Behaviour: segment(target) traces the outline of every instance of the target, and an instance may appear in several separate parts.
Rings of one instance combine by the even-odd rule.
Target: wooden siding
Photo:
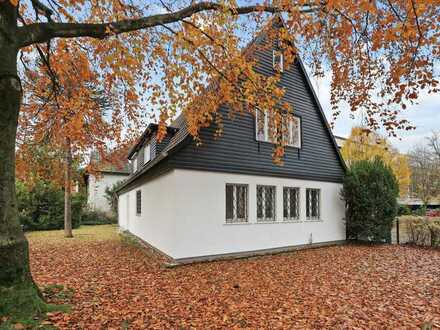
[[[170,162],[174,167],[178,168],[265,175],[335,182],[341,182],[344,171],[343,164],[334,145],[330,131],[325,121],[307,81],[299,61],[283,72],[281,84],[286,90],[284,100],[292,104],[295,114],[301,118],[302,134],[302,149],[287,147],[283,166],[275,165],[272,160],[273,144],[255,141],[255,121],[253,116],[249,114],[239,115],[233,120],[229,120],[226,115],[229,110],[223,106],[220,111],[224,114],[224,135],[216,140],[213,135],[214,128],[203,129],[201,133],[203,145],[198,147],[192,141],[179,151],[172,155]],[[261,57],[261,72],[268,75],[273,74],[272,63],[272,50],[266,50]]]

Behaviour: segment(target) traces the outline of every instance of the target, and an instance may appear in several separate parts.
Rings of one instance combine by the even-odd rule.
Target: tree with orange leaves
[[[118,0],[80,0],[0,0],[0,129],[0,265],[0,287],[32,283],[27,258],[27,242],[18,225],[14,186],[15,138],[23,88],[18,72],[18,57],[23,68],[38,57],[45,65],[54,89],[58,79],[52,67],[58,61],[53,46],[62,39],[73,48],[74,43],[87,54],[88,61],[98,68],[103,89],[114,91],[122,105],[118,109],[129,119],[136,119],[136,106],[142,98],[159,114],[159,138],[164,136],[166,122],[180,110],[184,113],[191,134],[197,138],[200,128],[222,120],[217,111],[220,104],[228,104],[231,113],[246,112],[254,113],[258,108],[268,111],[269,125],[277,127],[280,120],[279,109],[287,107],[281,100],[284,92],[278,85],[281,73],[269,77],[257,71],[258,60],[241,50],[241,42],[252,36],[272,14],[283,15],[285,24],[276,35],[288,65],[298,53],[308,62],[318,76],[329,70],[332,77],[331,98],[334,114],[338,115],[339,103],[348,103],[353,111],[364,110],[371,128],[383,126],[393,135],[396,129],[410,129],[411,125],[400,113],[416,100],[421,89],[436,93],[438,83],[434,65],[440,54],[439,0],[362,0],[355,2],[345,0],[317,1],[292,0],[253,1],[240,5],[234,0],[202,1],[185,0],[175,1],[161,0],[145,2]],[[274,159],[281,159],[283,155],[282,139],[276,139]],[[202,100],[196,98],[207,90],[211,92]],[[275,129],[273,134],[283,134]]]
[[[106,156],[109,142],[120,142],[123,123],[118,116],[112,116],[111,95],[99,89],[98,75],[93,69],[84,52],[61,41],[56,46],[53,53],[57,60],[50,68],[57,80],[56,90],[51,89],[52,82],[45,66],[40,63],[31,71],[27,71],[23,84],[27,92],[25,105],[23,105],[19,123],[18,137],[21,142],[18,152],[17,173],[20,177],[25,177],[27,173],[38,171],[43,174],[42,177],[63,186],[65,195],[65,221],[64,225],[65,237],[72,237],[71,201],[72,181],[72,166],[74,159],[79,163],[84,160],[84,155],[91,150]],[[38,161],[34,162],[33,155],[41,156],[34,153],[35,146],[46,145],[54,156],[49,161],[57,171],[45,172],[39,171],[39,165],[45,169],[47,164]],[[32,184],[32,180],[23,182]],[[63,169],[59,171],[61,164]],[[45,157],[44,161],[49,159]]]

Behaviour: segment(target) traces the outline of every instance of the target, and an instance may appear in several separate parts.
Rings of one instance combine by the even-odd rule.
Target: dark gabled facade
[[[150,131],[135,148],[138,159],[143,160],[143,145],[148,142],[151,144],[150,150],[152,154],[151,161],[147,164],[137,166],[140,169],[129,178],[119,192],[120,193],[130,190],[148,180],[175,168],[282,177],[331,182],[342,182],[345,166],[322,109],[312,87],[301,60],[297,60],[289,68],[282,73],[280,85],[286,89],[283,101],[287,101],[292,105],[295,115],[301,119],[301,148],[286,147],[283,165],[278,165],[274,163],[272,158],[273,144],[256,140],[256,122],[254,116],[248,113],[244,114],[237,114],[233,120],[229,119],[227,115],[228,109],[224,106],[219,110],[223,115],[223,136],[219,138],[214,137],[215,127],[202,129],[200,135],[202,142],[202,146],[197,146],[187,131],[184,116],[179,116],[169,128],[168,135],[161,143],[157,143],[153,129],[149,127]],[[269,49],[259,53],[259,66],[257,70],[266,75],[273,75],[273,51]],[[129,153],[132,158],[134,153]]]

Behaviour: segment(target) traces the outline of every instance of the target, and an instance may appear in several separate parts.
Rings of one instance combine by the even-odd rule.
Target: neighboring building
[[[249,113],[231,120],[225,115],[223,135],[220,139],[214,137],[215,127],[201,129],[202,146],[197,146],[188,132],[184,117],[180,116],[169,126],[166,138],[159,143],[156,139],[157,125],[149,125],[141,139],[128,155],[133,167],[133,172],[118,192],[119,198],[118,212],[120,226],[178,262],[184,262],[228,256],[293,249],[298,247],[324,243],[331,244],[345,240],[344,205],[340,195],[345,167],[334,138],[300,59],[282,73],[281,84],[286,90],[284,99],[293,105],[295,117],[291,123],[283,166],[275,165],[272,158],[273,144],[268,141],[266,119],[262,117],[256,119]],[[259,71],[272,75],[275,52],[279,57],[279,51],[266,50],[257,54],[261,58]],[[264,42],[264,34],[260,34],[255,42]],[[227,113],[226,107],[220,107],[219,111]]]
[[[107,187],[111,188],[115,184],[124,180],[130,175],[130,170],[127,164],[122,168],[110,165],[101,165],[97,174],[95,175],[88,172],[85,176],[87,195],[87,205],[92,210],[106,212],[111,212],[111,207],[109,201],[107,200],[105,192]],[[91,155],[92,161],[98,161],[96,152]]]

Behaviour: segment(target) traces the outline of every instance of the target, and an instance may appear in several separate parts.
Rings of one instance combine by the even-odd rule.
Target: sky
[[[421,93],[418,104],[409,107],[404,111],[403,117],[411,122],[417,129],[410,131],[397,131],[398,138],[389,138],[391,143],[402,153],[406,153],[412,149],[416,145],[426,143],[426,137],[430,135],[433,130],[440,130],[440,93],[434,94]],[[309,75],[316,93],[327,117],[330,123],[332,115],[330,103],[330,76],[319,79]],[[348,108],[342,108],[342,113],[336,121],[333,131],[336,136],[348,137],[352,127],[361,124],[361,120],[360,115],[354,118],[350,118],[350,112]]]
[[[409,121],[417,129],[409,131],[396,131],[399,138],[389,137],[390,142],[402,153],[406,153],[417,145],[426,143],[426,137],[430,135],[433,130],[440,130],[440,94],[431,94],[421,93],[417,105],[409,106],[402,116]],[[332,116],[330,102],[330,86],[331,78],[328,73],[324,78],[318,79],[309,74],[310,79],[324,111],[330,123]],[[361,125],[361,115],[351,116],[348,107],[341,108],[341,114],[336,121],[333,131],[336,136],[348,137],[353,126]],[[166,9],[156,0],[152,0],[148,5],[148,10],[150,14],[166,13]],[[238,4],[249,4],[249,0],[238,0]],[[248,39],[238,31],[239,35],[244,38],[243,41],[246,45]],[[385,132],[379,132],[385,135]],[[440,69],[436,71],[440,72]]]

